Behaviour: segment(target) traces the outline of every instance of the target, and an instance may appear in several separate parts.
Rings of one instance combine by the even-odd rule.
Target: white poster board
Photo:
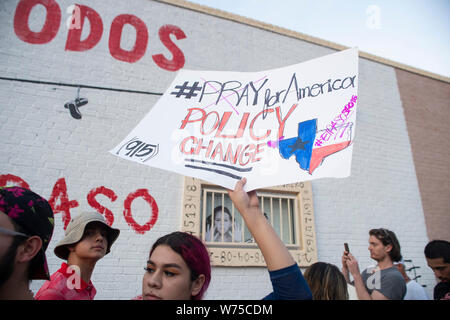
[[[247,176],[246,191],[250,190],[326,177],[349,177],[351,169],[352,147],[355,131],[358,79],[358,54],[357,47],[291,66],[258,72],[226,72],[181,70],[159,101],[132,131],[110,152],[124,159],[202,179],[233,190],[237,180]]]

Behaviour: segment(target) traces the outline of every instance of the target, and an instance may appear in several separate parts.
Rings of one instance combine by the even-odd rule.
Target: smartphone
[[[350,252],[349,249],[348,243],[344,243],[344,247],[346,252],[349,253]]]

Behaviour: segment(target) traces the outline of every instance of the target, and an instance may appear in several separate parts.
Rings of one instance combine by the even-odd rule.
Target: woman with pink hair
[[[143,278],[142,295],[142,300],[201,300],[209,285],[211,277],[211,269],[208,251],[200,239],[185,232],[174,232],[160,238],[154,243],[150,252],[145,274]]]
[[[201,300],[209,285],[211,278],[211,266],[208,252],[202,241],[196,237],[184,232],[173,232],[158,239],[154,244],[150,252],[143,281],[142,295],[137,299],[150,300],[162,299],[191,300]],[[247,179],[243,179],[237,182],[234,190],[227,190],[233,203],[240,213],[265,258],[273,288],[273,292],[268,295],[263,299],[295,299],[304,300],[313,298],[311,292],[299,268],[284,244],[263,214],[259,206],[259,202],[255,190],[247,193],[243,189]]]

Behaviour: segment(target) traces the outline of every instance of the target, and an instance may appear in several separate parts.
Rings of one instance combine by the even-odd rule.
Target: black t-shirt
[[[434,288],[434,292],[433,297],[434,295],[434,300],[440,300],[448,293],[450,293],[450,283],[446,282],[439,282]]]

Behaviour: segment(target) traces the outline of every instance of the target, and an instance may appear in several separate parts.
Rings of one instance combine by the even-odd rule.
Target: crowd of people
[[[47,200],[30,190],[20,187],[0,187],[0,299],[17,300],[29,299],[44,300],[93,300],[96,294],[96,290],[91,280],[97,262],[110,252],[113,244],[119,236],[120,230],[110,227],[100,213],[85,212],[74,217],[67,226],[64,237],[54,248],[55,255],[64,261],[59,269],[50,276],[46,256],[46,250],[53,234],[54,224],[53,211]],[[383,228],[369,230],[369,252],[376,265],[360,271],[357,259],[346,249],[342,256],[342,270],[330,263],[318,262],[311,265],[303,274],[286,247],[260,209],[256,191],[244,192],[246,178],[237,182],[234,190],[228,190],[228,194],[265,259],[273,291],[262,298],[268,300],[346,300],[350,299],[369,300],[379,300],[428,299],[428,295],[421,285],[407,276],[399,242],[394,232]],[[197,237],[184,232],[175,232],[159,237],[150,249],[142,282],[142,294],[131,299],[142,300],[203,300],[211,280],[211,266],[208,252],[203,242]],[[443,240],[433,240],[426,245],[424,252],[428,265],[440,281],[434,288],[433,299],[450,299],[450,242]],[[35,295],[29,289],[30,281],[36,279],[47,280]]]

